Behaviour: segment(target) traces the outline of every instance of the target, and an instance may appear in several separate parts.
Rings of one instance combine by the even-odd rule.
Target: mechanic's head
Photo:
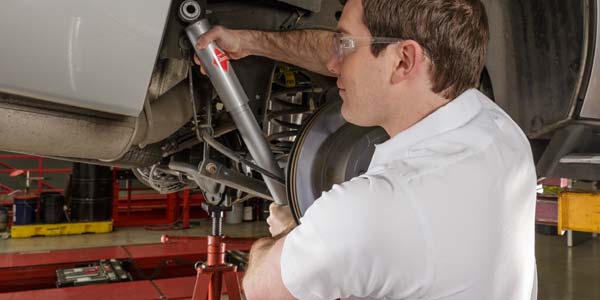
[[[408,40],[415,40],[423,48],[434,63],[431,74],[433,85],[432,90],[436,93],[442,93],[449,100],[454,99],[468,89],[477,87],[479,83],[479,78],[485,63],[486,49],[489,37],[487,18],[484,7],[480,0],[363,0],[364,10],[364,21],[372,36],[380,36],[395,37]],[[384,49],[386,45],[374,44],[371,50],[376,56]]]
[[[341,112],[349,122],[364,126],[383,125],[389,117],[390,105],[396,105],[398,101],[392,98],[404,97],[420,98],[430,92],[448,101],[454,99],[468,89],[477,87],[485,61],[486,48],[489,37],[487,19],[484,7],[480,0],[350,0],[346,3],[337,27],[342,34],[336,41],[336,51],[328,63],[329,70],[337,74],[340,94],[345,102]]]

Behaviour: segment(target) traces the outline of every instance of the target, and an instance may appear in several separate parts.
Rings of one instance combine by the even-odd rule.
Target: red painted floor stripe
[[[28,291],[0,294],[0,300],[51,300],[55,299],[66,300],[110,300],[112,299],[119,300],[123,299],[132,300],[160,299],[160,295],[152,285],[150,281],[137,281],[133,282],[128,282],[99,285],[93,285],[77,287]]]

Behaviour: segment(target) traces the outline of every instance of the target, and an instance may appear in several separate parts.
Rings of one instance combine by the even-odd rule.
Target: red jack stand
[[[225,246],[220,237],[210,235],[208,238],[207,262],[196,266],[197,276],[193,294],[193,300],[216,300],[220,299],[223,280],[227,289],[227,293],[230,300],[241,300],[241,290],[237,275],[237,266],[225,263]]]
[[[219,300],[222,292],[222,284],[224,280],[227,289],[227,293],[230,300],[241,300],[241,290],[237,275],[237,266],[225,262],[225,258],[226,244],[223,242],[221,234],[223,211],[222,207],[211,207],[212,227],[212,235],[208,235],[207,262],[196,264],[197,275],[192,300]]]

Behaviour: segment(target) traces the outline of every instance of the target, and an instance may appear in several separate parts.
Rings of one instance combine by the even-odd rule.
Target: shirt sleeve
[[[420,294],[428,283],[426,262],[428,253],[426,243],[420,230],[421,225],[415,213],[410,209],[410,205],[402,205],[403,200],[398,195],[399,190],[383,178],[363,176],[333,187],[330,191],[324,193],[307,211],[301,220],[301,224],[288,234],[283,247],[281,259],[281,269],[284,285],[297,299],[308,300],[327,300],[351,297],[369,297],[373,298],[414,296]],[[392,210],[403,208],[405,213],[395,214]],[[398,223],[398,217],[403,218]],[[389,203],[400,204],[395,206]]]

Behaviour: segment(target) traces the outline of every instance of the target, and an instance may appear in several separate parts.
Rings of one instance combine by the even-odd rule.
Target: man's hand
[[[201,50],[207,47],[210,43],[214,42],[228,55],[230,59],[236,60],[251,55],[257,55],[299,66],[308,70],[328,76],[334,75],[327,69],[326,64],[330,56],[333,33],[328,31],[316,30],[302,30],[283,32],[270,32],[250,30],[236,30],[230,29],[220,26],[216,26],[198,38],[195,47]],[[194,60],[196,64],[201,65],[201,63],[195,55]]]
[[[289,206],[285,205],[285,206],[274,203],[269,206],[270,215],[267,219],[267,223],[269,224],[269,230],[272,236],[275,237],[286,234],[293,229],[296,225],[295,221],[291,213]]]
[[[232,59],[240,59],[249,55],[242,46],[242,35],[244,34],[242,30],[233,30],[220,26],[216,26],[198,38],[197,42],[195,46],[197,49],[201,50],[207,47],[210,43],[215,42],[219,48],[220,48]],[[194,60],[196,64],[201,65],[199,58],[194,54]]]

